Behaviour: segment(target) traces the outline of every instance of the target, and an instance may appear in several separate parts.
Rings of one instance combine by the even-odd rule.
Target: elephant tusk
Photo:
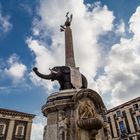
[[[55,71],[49,68],[49,69],[51,72],[52,73],[57,74],[59,73]]]

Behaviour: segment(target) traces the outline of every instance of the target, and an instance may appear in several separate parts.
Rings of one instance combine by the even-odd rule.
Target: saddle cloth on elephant
[[[70,69],[70,73],[71,83],[73,86],[74,87],[77,89],[80,89],[82,86],[82,76],[80,72],[79,73],[79,69],[75,68],[69,67]]]

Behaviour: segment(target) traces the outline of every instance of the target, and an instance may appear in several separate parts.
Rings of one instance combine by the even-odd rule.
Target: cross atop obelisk
[[[65,31],[65,64],[66,66],[75,67],[74,53],[73,48],[73,42],[72,35],[72,31],[70,27],[72,19],[72,13],[69,18],[69,12],[67,12],[66,17],[67,18],[64,25],[62,26],[61,24],[60,28],[61,26],[61,31]]]

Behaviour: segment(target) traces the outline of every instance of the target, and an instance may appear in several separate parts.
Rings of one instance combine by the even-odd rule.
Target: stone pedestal
[[[105,113],[106,113],[106,109],[102,100],[98,93],[90,89],[86,89],[76,90],[70,89],[72,90],[64,90],[57,93],[54,93],[49,96],[46,103],[42,108],[43,115],[47,117],[47,124],[44,130],[44,140],[109,140],[109,134],[107,129],[106,124],[104,121]]]

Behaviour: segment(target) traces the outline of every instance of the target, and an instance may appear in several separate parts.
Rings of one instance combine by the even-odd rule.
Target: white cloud
[[[101,7],[99,3],[96,3],[92,9],[92,5],[85,5],[83,0],[79,0],[75,1],[73,0],[67,1],[63,0],[55,1],[56,0],[48,1],[42,0],[40,3],[39,15],[41,16],[41,21],[34,23],[33,30],[34,35],[38,35],[50,38],[52,45],[43,43],[39,40],[31,38],[27,40],[28,47],[32,50],[35,55],[35,64],[43,74],[49,72],[47,68],[58,65],[64,65],[64,33],[59,33],[59,25],[64,24],[65,20],[65,13],[68,11],[73,13],[74,17],[73,22],[72,20],[73,39],[75,54],[76,63],[79,68],[80,66],[80,71],[87,77],[91,85],[94,86],[91,83],[94,83],[93,78],[96,74],[96,69],[100,66],[101,54],[100,46],[97,42],[99,35],[104,34],[108,31],[112,30],[113,22],[114,18],[113,13],[105,6]],[[90,10],[88,9],[90,6]],[[43,27],[43,32],[42,30]]]
[[[35,61],[36,62],[35,66],[38,67],[39,71],[44,74],[46,74],[50,73],[49,68],[53,67],[53,66],[57,65],[57,62],[60,62],[62,60],[60,56],[61,56],[61,51],[59,47],[53,52],[49,50],[46,46],[43,46],[39,40],[33,40],[32,38],[28,38],[26,42],[27,42],[28,46],[31,50],[31,51],[35,53],[36,56]],[[50,90],[48,91],[52,91],[54,90],[53,86],[57,83],[55,82],[53,82],[53,83],[49,81],[45,80],[43,80],[37,76],[32,72],[30,74],[30,78],[31,80],[34,84],[43,86],[47,91]]]
[[[131,16],[129,23],[130,21],[130,31],[132,31],[136,37],[140,36],[140,29],[139,31],[140,24],[139,26],[140,22],[140,5],[136,10],[136,11],[132,16],[132,18]]]
[[[124,34],[125,32],[125,24],[123,20],[121,20],[119,24],[117,26],[116,33],[120,35]]]
[[[4,69],[5,74],[6,74],[12,78],[14,82],[18,82],[18,81],[22,80],[23,77],[27,69],[26,66],[19,61],[19,57],[15,54],[13,54],[13,56],[12,54],[8,60],[8,63],[9,67]]]
[[[46,124],[46,118],[41,115],[37,115],[39,116],[36,116],[34,120],[32,125],[31,140],[43,140],[43,135],[44,127]]]
[[[5,15],[7,16],[3,16],[1,12],[1,8],[0,11],[0,32],[4,33],[3,32],[5,33],[11,30],[12,29],[12,25],[9,20],[9,16]]]
[[[140,29],[140,7],[138,7],[136,11],[131,17],[129,22],[130,26],[130,31],[134,34],[132,38],[127,39],[122,37],[120,40],[120,43],[116,44],[113,45],[109,54],[108,58],[108,62],[105,67],[104,69],[105,71],[104,75],[100,76],[97,81],[98,85],[102,91],[102,92],[107,94],[111,94],[111,100],[107,103],[110,107],[118,105],[131,99],[139,96],[140,87],[138,83],[140,83],[140,70],[139,72],[140,66],[140,41],[139,37],[140,33],[139,27]]]

